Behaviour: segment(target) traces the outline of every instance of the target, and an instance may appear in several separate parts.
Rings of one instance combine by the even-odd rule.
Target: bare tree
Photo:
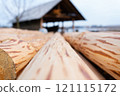
[[[6,0],[2,0],[3,3],[5,8],[11,15],[12,16],[15,18],[17,26],[17,28],[20,28],[20,19],[23,15],[25,11],[26,1],[27,0],[12,0],[14,3],[13,7],[15,5],[16,10],[17,8],[17,14],[14,13],[13,10],[10,9],[6,2]],[[22,12],[21,10],[22,8]]]

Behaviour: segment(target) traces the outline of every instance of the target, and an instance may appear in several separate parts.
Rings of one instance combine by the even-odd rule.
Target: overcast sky
[[[75,22],[75,25],[120,25],[120,0],[71,0],[76,7],[81,13],[81,14],[85,17],[86,21],[79,21]],[[9,21],[7,20],[12,20],[12,19],[9,13],[5,10],[3,5],[2,2],[2,1],[6,2],[9,6],[10,9],[11,7],[14,13],[14,14],[18,14],[16,13],[16,9],[11,6],[10,5],[11,1],[12,1],[14,0],[0,0],[0,26],[2,25],[7,26],[5,25],[11,26],[10,22],[12,21],[7,22]],[[39,5],[39,2],[43,2],[43,0],[32,0],[35,2],[30,2],[31,7],[38,5]],[[67,25],[65,26],[73,24],[70,22],[64,24]],[[25,8],[29,8],[29,3],[25,3],[28,5],[26,5],[27,7]],[[44,0],[44,3],[47,2],[52,0]],[[14,2],[12,2],[13,5]]]
[[[86,18],[86,22],[80,22],[80,25],[94,25],[92,24],[97,25],[95,24],[100,25],[120,25],[120,0],[71,0],[83,15]]]

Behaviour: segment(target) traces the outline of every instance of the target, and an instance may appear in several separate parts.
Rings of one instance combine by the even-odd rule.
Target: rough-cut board
[[[39,80],[37,79],[44,80],[67,80],[75,80],[87,80],[96,79],[94,80],[100,79],[104,79],[91,65],[88,61],[86,61],[83,57],[78,55],[64,39],[59,33],[58,33],[54,35],[41,49],[35,56],[23,71],[19,77],[18,76],[18,80],[27,80],[25,79],[32,80]]]
[[[36,53],[35,47],[34,49],[29,43],[28,45],[28,43],[18,39],[9,39],[7,40],[1,42],[3,43],[0,43],[0,48],[4,50],[5,52],[9,54],[9,55],[12,59],[15,65],[16,71],[17,74],[23,67],[25,67],[28,63],[33,57]],[[4,59],[6,59],[5,57]]]
[[[64,34],[65,39],[76,49],[81,52],[89,59],[99,66],[114,77],[114,78],[119,79],[120,79],[120,32],[109,32],[111,33],[100,32],[94,33],[96,32],[85,32],[81,33],[74,33],[76,34],[72,33],[68,34],[69,33]]]
[[[16,77],[15,66],[12,60],[12,58],[10,58],[10,57],[6,52],[1,49],[0,50],[0,80],[14,80]]]

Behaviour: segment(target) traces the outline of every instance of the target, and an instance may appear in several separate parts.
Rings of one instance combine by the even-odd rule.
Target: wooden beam
[[[5,52],[9,54],[9,55],[12,59],[15,65],[16,69],[16,73],[19,73],[20,70],[28,64],[28,63],[36,53],[35,47],[34,49],[29,43],[28,43],[18,39],[9,39],[4,41],[2,42],[4,43],[0,43],[0,48],[4,50]]]
[[[72,20],[72,26],[73,32],[75,32],[75,28],[74,21],[74,17]]]
[[[100,67],[105,71],[115,78],[116,79],[120,79],[120,32],[85,32],[81,33],[75,33],[69,34],[71,33],[67,34],[68,33],[64,34],[64,35],[66,39],[74,48],[82,53],[90,60]]]
[[[62,21],[62,33],[64,33],[64,21]]]
[[[73,17],[69,16],[68,16],[64,14],[58,15],[60,16],[54,15],[50,15],[48,14],[43,17],[45,18],[58,18],[65,19],[69,19]]]
[[[37,79],[44,80],[87,80],[96,79],[94,80],[104,79],[96,70],[96,69],[92,67],[90,63],[81,56],[78,55],[72,48],[64,39],[59,33],[56,33],[45,45],[37,54],[28,65],[21,74],[18,78],[18,80],[39,80]]]
[[[11,29],[7,28],[2,28],[0,31],[0,48],[6,52],[12,59],[15,65],[16,70],[16,74],[19,75],[20,71],[24,68],[33,57],[36,53],[36,52],[40,50],[45,43],[50,39],[53,34],[53,33],[44,34],[38,31],[32,31],[24,30],[9,28]],[[4,62],[7,58],[7,57],[5,59],[1,58]],[[4,69],[4,68],[0,68],[0,70]],[[5,67],[7,65],[3,66]],[[0,63],[2,62],[1,60]],[[7,70],[6,72],[8,72]]]
[[[43,18],[41,18],[40,21],[40,27],[42,30],[43,26]]]

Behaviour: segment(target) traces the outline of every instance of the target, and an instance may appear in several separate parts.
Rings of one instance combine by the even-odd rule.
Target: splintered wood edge
[[[15,67],[15,65],[12,59],[4,50],[0,49],[0,80],[15,80],[16,76]]]

